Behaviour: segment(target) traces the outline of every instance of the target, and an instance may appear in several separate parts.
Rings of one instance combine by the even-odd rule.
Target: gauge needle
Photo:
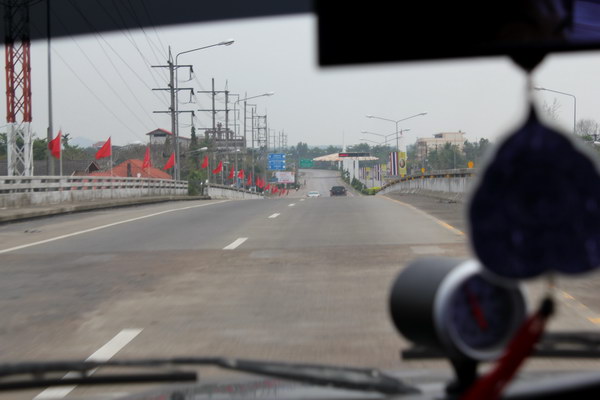
[[[472,315],[479,326],[482,330],[488,330],[488,323],[486,319],[479,301],[475,295],[469,290],[465,288],[465,290],[471,310]]]

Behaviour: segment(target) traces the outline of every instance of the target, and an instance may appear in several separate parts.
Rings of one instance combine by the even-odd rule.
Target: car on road
[[[307,195],[307,197],[320,197],[320,193],[317,191],[309,191]]]
[[[345,187],[343,186],[333,186],[330,190],[330,195],[333,196],[343,196],[347,195],[347,192]]]

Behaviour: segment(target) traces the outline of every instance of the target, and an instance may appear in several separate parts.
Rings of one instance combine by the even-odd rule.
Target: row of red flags
[[[54,157],[60,160],[61,152],[61,142],[62,132],[59,131],[58,135],[48,143],[48,147]],[[103,145],[96,153],[95,158],[99,159],[112,156],[111,136]],[[266,183],[262,178],[256,177],[255,182],[257,186],[265,191],[271,190],[272,193],[276,193],[279,191],[277,187]],[[143,168],[146,169],[151,167],[150,148],[147,146],[143,162]],[[175,154],[172,153],[164,167],[161,169],[166,170],[175,167]],[[213,175],[223,172],[223,163],[221,160],[216,168],[212,170]],[[209,162],[209,157],[205,155],[201,168],[208,168]],[[237,172],[237,178],[244,179],[245,175],[244,170],[242,169]],[[246,182],[246,186],[252,186],[252,174],[249,174]],[[228,179],[234,179],[235,173],[235,169],[230,169]],[[285,193],[285,188],[281,190]]]
[[[58,159],[62,158],[61,157],[61,147],[62,133],[63,132],[59,131],[57,136],[48,143],[48,148],[53,156]],[[103,145],[97,152],[95,156],[96,159],[102,159],[100,158],[110,157],[112,153],[111,138],[110,136],[107,141]]]

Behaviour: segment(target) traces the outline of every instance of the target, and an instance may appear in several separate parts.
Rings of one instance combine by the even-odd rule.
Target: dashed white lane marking
[[[235,249],[245,242],[248,238],[247,237],[243,237],[237,239],[233,242],[227,246],[222,249],[224,250],[233,250]]]
[[[295,203],[292,203],[287,206],[291,207],[295,206]]]
[[[281,214],[279,213],[275,213],[273,214],[268,217],[268,218],[272,219],[276,218]]]
[[[86,359],[86,361],[107,361],[111,358],[129,343],[138,335],[142,332],[142,329],[124,329],[120,332],[108,342]],[[76,388],[76,385],[48,388],[34,397],[34,400],[63,398]],[[64,378],[79,376],[79,373],[73,372],[69,372]],[[95,370],[88,372],[90,376]]]
[[[0,250],[0,254],[2,254],[18,250],[30,247],[55,241],[103,229],[122,224],[152,217],[172,212],[207,206],[222,203],[230,200],[224,200],[216,202],[197,205],[167,210],[142,216],[108,224],[76,232],[71,233],[40,241],[26,244],[6,249]]]
[[[298,201],[302,201],[301,202],[305,200],[304,198],[303,198]]]

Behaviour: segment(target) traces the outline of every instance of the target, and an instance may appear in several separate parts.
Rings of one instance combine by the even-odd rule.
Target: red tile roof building
[[[116,166],[111,170],[91,173],[90,176],[105,176],[128,177],[138,177],[161,179],[172,179],[172,176],[166,172],[154,167],[143,169],[143,161],[136,159],[130,159]]]

